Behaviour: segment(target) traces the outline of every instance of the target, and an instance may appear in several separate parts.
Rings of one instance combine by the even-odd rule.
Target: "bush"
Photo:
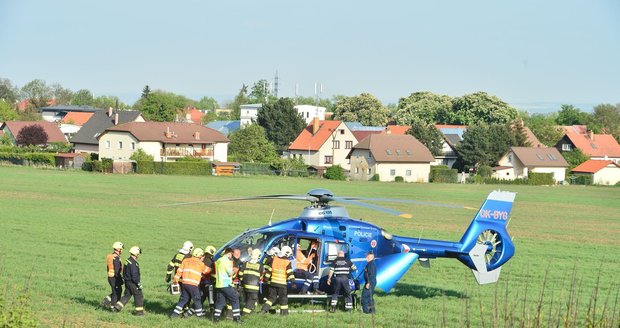
[[[451,169],[446,166],[442,165],[436,166],[431,166],[431,170],[429,180],[430,182],[441,183],[458,183],[458,173],[456,169]]]
[[[397,182],[404,182],[404,178],[401,176],[396,176],[394,181]]]
[[[344,173],[344,169],[339,165],[335,165],[328,168],[327,169],[324,175],[325,178],[333,180],[346,180],[345,174]]]
[[[592,176],[584,175],[574,175],[570,177],[570,179],[571,183],[577,185],[593,185]]]
[[[50,153],[5,153],[1,152],[0,155],[0,160],[9,162],[16,165],[40,165],[55,166],[55,159],[54,154]]]
[[[152,155],[148,154],[142,149],[137,149],[130,157],[130,159],[136,161],[136,162],[143,161],[153,161],[154,159],[154,157]]]
[[[553,173],[544,173],[530,172],[528,175],[528,184],[531,185],[554,185],[555,181],[553,177]]]
[[[5,304],[3,297],[0,294],[0,327],[35,327],[39,326],[30,309],[31,301],[29,295],[21,294],[10,304]]]
[[[482,165],[477,169],[476,173],[482,177],[484,178],[488,178],[491,177],[492,173],[492,169],[490,166]]]
[[[380,175],[378,174],[374,174],[370,179],[370,181],[380,181]]]
[[[198,157],[189,156],[185,156],[177,159],[176,162],[198,162],[207,161],[203,159]]]
[[[191,161],[169,162],[138,161],[136,165],[136,173],[141,174],[153,174],[176,175],[212,175],[212,169],[211,162],[202,160],[199,162]]]

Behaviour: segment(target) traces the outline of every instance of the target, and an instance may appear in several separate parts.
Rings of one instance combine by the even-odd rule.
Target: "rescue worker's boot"
[[[336,311],[336,306],[334,305],[332,305],[329,310],[330,313],[335,313]]]
[[[106,296],[102,301],[101,306],[107,309],[108,309],[112,306],[111,304],[111,300],[110,296]]]

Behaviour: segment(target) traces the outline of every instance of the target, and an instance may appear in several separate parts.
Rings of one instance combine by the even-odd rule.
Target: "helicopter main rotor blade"
[[[259,196],[236,198],[225,199],[213,200],[209,200],[189,202],[176,203],[170,204],[160,205],[157,207],[169,207],[176,206],[191,205],[207,203],[231,202],[236,201],[256,200],[265,199],[284,199],[293,200],[316,201],[309,196],[295,195],[267,195],[265,196]]]
[[[330,197],[330,200],[357,206],[363,207],[382,212],[401,217],[406,218],[412,218],[412,215],[408,213],[402,212],[387,208],[372,204],[361,202],[354,200],[338,197]]]
[[[461,205],[448,204],[442,203],[423,201],[411,200],[404,199],[382,198],[377,198],[355,197],[334,197],[340,199],[355,200],[374,201],[385,202],[402,203],[422,205],[440,207],[463,209],[478,210],[475,208],[469,207]]]

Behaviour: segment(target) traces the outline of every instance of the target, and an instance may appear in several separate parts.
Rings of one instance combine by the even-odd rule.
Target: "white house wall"
[[[73,148],[76,153],[98,153],[99,151],[99,146],[97,143],[96,145],[90,144],[85,144],[77,143],[79,144],[74,144]]]
[[[401,176],[407,182],[428,182],[430,173],[430,163],[376,163],[376,171],[379,175],[380,181],[394,181],[396,176]],[[394,170],[394,174],[391,174],[392,170]],[[407,174],[409,170],[410,175]]]
[[[163,161],[163,159],[161,156],[162,144],[159,142],[152,141],[150,142],[140,142],[139,146],[138,148],[143,150],[146,153],[153,156],[155,162]]]
[[[593,175],[593,184],[610,185],[614,185],[620,181],[620,168],[614,166],[609,168],[609,166],[600,170]]]
[[[348,129],[344,123],[341,123],[333,133],[330,136],[324,144],[319,148],[319,165],[328,167],[334,165],[338,165],[338,164],[346,170],[350,170],[350,165],[349,160],[345,158],[352,149],[346,149],[346,141],[351,141],[352,147],[358,142],[352,132]],[[333,156],[333,164],[325,164],[325,156]],[[333,141],[339,141],[340,145],[339,149],[333,149]],[[341,134],[340,130],[344,130],[344,134]]]
[[[226,162],[227,161],[227,157],[228,143],[218,143],[214,144],[214,152],[213,157],[214,155],[214,161]]]
[[[139,141],[130,134],[131,133],[116,131],[110,131],[99,138],[99,158],[109,158],[115,160],[128,160],[138,147]],[[119,142],[122,142],[122,148],[119,148]],[[133,142],[134,147],[131,146]],[[109,147],[107,146],[109,141]]]
[[[291,150],[289,151],[291,159],[293,157],[297,158],[301,157],[305,164],[309,166],[324,166],[324,164],[320,163],[320,159],[319,152],[317,151],[311,151],[295,150]]]

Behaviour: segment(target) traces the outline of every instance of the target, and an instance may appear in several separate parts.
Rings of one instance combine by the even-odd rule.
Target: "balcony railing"
[[[160,150],[160,157],[190,157],[209,158],[213,158],[213,149],[206,149],[184,148],[166,148]]]

